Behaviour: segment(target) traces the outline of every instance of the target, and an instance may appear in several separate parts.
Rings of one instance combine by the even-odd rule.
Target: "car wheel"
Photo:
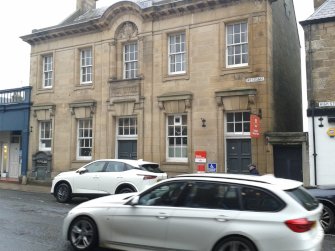
[[[69,239],[71,243],[75,250],[85,251],[86,250],[91,250],[97,246],[98,240],[98,233],[96,225],[90,218],[86,217],[79,217],[70,225],[69,232]]]
[[[329,233],[332,229],[334,226],[334,213],[328,206],[324,205],[323,206],[323,210],[322,215],[320,221],[320,223],[323,228],[325,233]]]
[[[253,243],[249,240],[242,237],[229,237],[225,239],[224,239],[218,243],[214,249],[214,251],[256,251],[256,249]]]
[[[55,196],[58,202],[63,203],[68,202],[71,198],[71,190],[68,184],[64,183],[61,183],[56,187]]]
[[[133,188],[129,187],[124,187],[122,188],[117,190],[117,194],[128,193],[136,192]]]

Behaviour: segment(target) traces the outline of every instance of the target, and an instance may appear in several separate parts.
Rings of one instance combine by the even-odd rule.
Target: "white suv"
[[[73,197],[94,197],[113,194],[125,193],[141,191],[145,188],[162,180],[167,178],[167,174],[159,169],[159,165],[156,163],[139,160],[113,159],[100,159],[87,164],[75,171],[64,172],[57,175],[52,182],[51,192],[59,202],[67,202]]]
[[[281,250],[292,251],[320,251],[324,235],[319,219],[322,211],[322,205],[303,188],[301,182],[276,178],[272,176],[231,175],[227,174],[187,174],[163,181],[140,193],[133,195],[113,195],[83,203],[72,209],[64,220],[63,231],[64,235],[76,250],[88,250],[96,246],[132,251],[149,250],[231,251],[277,251]]]

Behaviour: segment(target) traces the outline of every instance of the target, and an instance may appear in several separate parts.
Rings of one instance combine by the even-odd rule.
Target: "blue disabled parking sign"
[[[208,163],[208,169],[207,167],[208,172],[216,172],[217,164],[215,163]]]

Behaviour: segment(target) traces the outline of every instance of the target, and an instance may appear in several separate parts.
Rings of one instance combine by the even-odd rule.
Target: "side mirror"
[[[129,204],[132,206],[138,205],[139,201],[139,196],[137,196],[139,195],[135,196],[131,199]]]
[[[82,174],[88,171],[87,170],[85,167],[80,167],[82,168],[79,168],[76,172],[80,174]]]

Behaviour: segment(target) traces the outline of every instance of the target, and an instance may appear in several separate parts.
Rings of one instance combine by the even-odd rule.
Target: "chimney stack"
[[[84,11],[91,10],[96,8],[96,1],[98,0],[77,0],[77,3],[76,10],[80,10]]]
[[[314,0],[314,10],[315,10],[321,6],[326,0]]]

